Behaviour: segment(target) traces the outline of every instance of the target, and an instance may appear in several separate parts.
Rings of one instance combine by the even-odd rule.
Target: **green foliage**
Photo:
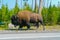
[[[44,24],[49,25],[51,25],[60,24],[60,7],[56,7],[54,4],[52,7],[50,3],[50,6],[48,8],[44,7],[43,8],[42,13]],[[37,10],[34,9],[33,11],[32,10],[31,6],[28,4],[24,4],[24,6],[23,10],[19,8],[18,4],[16,3],[14,8],[9,10],[7,3],[6,5],[2,4],[2,7],[0,9],[0,21],[10,21],[12,15],[17,14],[18,11],[29,10],[29,11],[33,12],[37,12],[38,14],[38,6],[36,6],[37,8]]]
[[[11,17],[14,13],[14,10],[12,10],[14,9],[10,10],[8,15],[8,19],[9,21]]]
[[[15,15],[19,10],[18,4],[16,2],[14,9],[14,10]]]
[[[6,3],[6,8],[5,17],[5,21],[8,21],[9,16],[8,18],[9,15],[9,12],[8,5]]]
[[[27,10],[32,11],[32,8],[30,6],[30,4],[29,6],[26,2],[24,5],[24,10]]]
[[[58,9],[58,15],[59,13],[58,18],[58,19],[57,23],[60,24],[60,7],[56,8]]]
[[[54,5],[52,7],[50,3],[50,5],[49,8],[45,8],[44,6],[42,11],[44,23],[47,25],[54,25],[58,23],[60,23],[60,13],[58,9],[60,9]]]
[[[2,21],[2,17],[1,8],[0,11],[0,21]]]
[[[1,18],[2,16],[2,21],[6,20],[5,19],[5,14],[6,16],[5,12],[6,14],[6,9],[5,5],[2,4],[1,11],[1,16],[2,14]]]
[[[47,21],[48,17],[47,19],[48,15],[47,16],[48,12],[48,9],[44,7],[43,8],[42,13],[44,24],[45,24],[49,23]]]
[[[52,11],[53,13],[51,3],[48,9],[47,17],[47,21],[49,25],[52,23]]]
[[[53,24],[52,22],[53,25],[57,23],[59,14],[57,10],[57,7],[54,5],[53,4],[52,11],[52,20]]]

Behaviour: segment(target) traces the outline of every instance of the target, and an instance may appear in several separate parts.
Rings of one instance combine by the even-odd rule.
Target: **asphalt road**
[[[39,32],[34,32],[22,31],[17,31],[19,32],[15,31],[8,31],[10,32],[6,31],[2,31],[1,33],[0,31],[0,40],[60,40],[60,32],[45,32],[47,31]]]

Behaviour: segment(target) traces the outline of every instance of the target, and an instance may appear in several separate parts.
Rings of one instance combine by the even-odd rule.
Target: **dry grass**
[[[60,31],[60,25],[56,25],[52,26],[45,26],[45,30],[50,31]],[[43,26],[41,26],[40,25],[39,30],[43,30]]]
[[[56,25],[52,26],[45,26],[45,30],[56,31],[60,31],[60,25]],[[41,26],[37,29],[41,31],[43,30],[43,26]],[[0,26],[0,30],[4,30],[9,28],[1,27]],[[36,30],[36,27],[32,26],[29,28]],[[23,27],[23,29],[26,29],[28,27]]]
[[[0,27],[0,30],[5,30],[5,28]]]
[[[60,25],[54,25],[52,26],[44,26],[45,28],[45,30],[50,31],[60,31]],[[38,29],[38,30],[43,31],[43,26],[40,26]],[[31,25],[31,29],[35,29],[36,31],[36,27],[32,26]],[[26,29],[28,27],[23,27],[23,29]]]

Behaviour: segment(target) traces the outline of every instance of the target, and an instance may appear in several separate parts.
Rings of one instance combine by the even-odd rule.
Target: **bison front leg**
[[[21,23],[19,26],[19,30],[22,30],[23,25]]]
[[[28,23],[26,24],[28,31],[30,28],[30,23]]]

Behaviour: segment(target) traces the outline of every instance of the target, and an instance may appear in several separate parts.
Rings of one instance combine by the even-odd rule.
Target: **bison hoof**
[[[26,29],[29,30],[30,30],[30,28]]]
[[[20,30],[22,30],[22,28],[17,29]]]

